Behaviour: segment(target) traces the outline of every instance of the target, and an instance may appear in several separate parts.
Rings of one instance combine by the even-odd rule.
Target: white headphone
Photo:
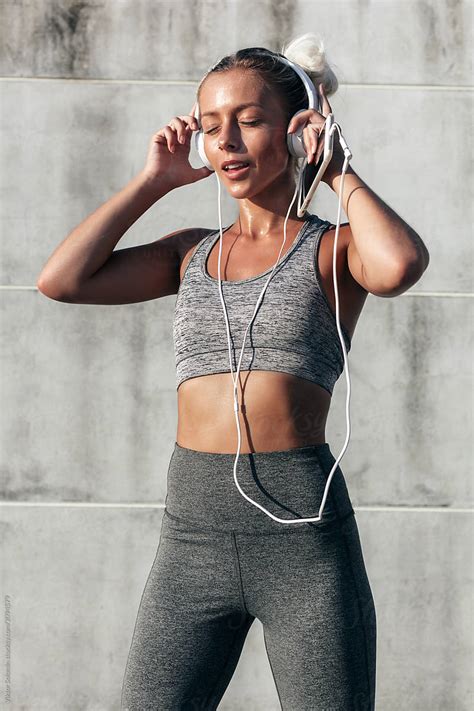
[[[238,436],[238,449],[234,467],[234,481],[239,491],[245,499],[263,511],[274,520],[284,524],[316,522],[321,520],[331,481],[337,467],[347,447],[350,435],[349,403],[350,399],[350,383],[347,354],[339,319],[339,302],[337,284],[336,263],[337,245],[340,223],[344,176],[352,155],[344,139],[339,125],[333,121],[331,112],[326,118],[325,129],[325,148],[323,161],[309,192],[301,206],[300,202],[304,189],[304,169],[308,163],[305,159],[299,171],[297,186],[284,223],[284,239],[276,262],[260,294],[251,320],[245,332],[243,344],[235,377],[233,372],[229,321],[222,291],[221,274],[222,232],[221,197],[221,185],[217,174],[219,204],[218,208],[220,232],[218,270],[218,286],[226,323],[229,352],[230,370],[234,385],[234,410],[236,417]],[[347,384],[346,412],[348,428],[344,445],[333,466],[326,483],[318,516],[311,518],[283,519],[276,516],[246,494],[239,485],[236,474],[237,463],[240,452],[241,438],[237,386],[247,333],[255,318],[260,304],[277,265],[286,239],[286,226],[291,208],[298,193],[298,216],[302,217],[331,158],[333,135],[337,128],[339,140],[344,150],[345,157],[342,172],[337,222],[333,252],[333,278],[336,308],[336,324],[344,356],[344,366]],[[321,113],[321,103],[319,95],[311,79],[301,67],[281,55],[275,54],[278,59],[293,68],[303,81],[308,97],[308,108],[313,108]],[[199,128],[193,135],[195,147],[204,165],[210,170],[214,170],[205,152],[204,143],[204,134],[200,120],[199,104],[196,98],[195,115]],[[306,152],[303,141],[303,126],[296,131],[287,135],[287,144],[290,155],[299,158],[306,158]],[[307,109],[302,109],[294,114],[293,118]]]
[[[308,97],[309,103],[307,109],[302,109],[294,114],[292,119],[309,108],[315,109],[321,113],[321,104],[319,94],[310,78],[303,69],[289,60],[278,55],[276,55],[278,59],[293,67],[303,81]],[[210,170],[214,170],[206,155],[204,145],[204,133],[201,128],[200,121],[200,115],[198,102],[196,101],[195,117],[201,129],[193,133],[194,144],[204,165]],[[303,126],[296,132],[287,134],[287,144],[290,154],[295,157],[302,158],[307,157],[302,138]]]

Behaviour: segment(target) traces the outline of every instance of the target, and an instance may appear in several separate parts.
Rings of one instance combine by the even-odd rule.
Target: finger
[[[163,133],[165,136],[167,141],[168,149],[173,153],[175,152],[176,138],[176,134],[175,130],[168,125],[163,129]]]
[[[174,143],[179,142],[179,144],[185,144],[187,140],[191,135],[192,129],[189,123],[193,118],[189,116],[177,116],[169,121],[168,126],[175,132],[176,140]]]
[[[327,117],[331,112],[332,114],[332,109],[327,98],[323,84],[321,83],[319,86],[320,93],[322,100],[322,112],[325,117]]]
[[[303,141],[306,153],[307,162],[310,163],[315,150],[314,131],[309,127],[311,126],[306,126],[303,131]]]
[[[197,130],[197,124],[195,119],[189,115],[181,115],[173,118],[169,123],[172,128],[176,128],[177,132],[178,140],[180,144],[185,144],[187,139],[191,136],[192,131],[196,128]]]
[[[197,101],[195,101],[192,107],[189,115],[193,118],[196,123],[196,128],[198,128],[197,117],[196,119],[197,108],[198,106]]]
[[[162,135],[162,131],[156,133],[153,137],[153,141],[160,144],[161,145],[167,145],[167,143],[166,138]]]
[[[192,130],[197,130],[199,129],[199,125],[198,121],[195,116],[195,111],[197,104],[195,103],[192,108],[191,112],[190,112],[189,116],[183,117],[189,120],[189,124]]]
[[[315,156],[319,146],[321,145],[321,135],[323,127],[321,124],[310,124],[304,129],[303,133],[305,146],[308,146],[307,153],[307,157],[308,163],[311,163]]]
[[[305,110],[304,110],[295,117],[295,115],[289,122],[287,132],[290,133],[296,131],[300,125],[308,123],[313,118],[315,123],[326,117],[321,115],[316,109],[310,108]]]
[[[197,121],[194,116],[188,115],[183,115],[174,118],[179,119],[183,133],[186,139],[189,134],[187,133],[187,129],[190,129],[191,133],[194,130],[198,130],[199,126]],[[169,123],[171,124],[174,119]]]
[[[184,144],[186,140],[186,125],[183,119],[186,117],[179,117],[177,116],[170,120],[169,125],[176,133],[177,139],[180,144]]]
[[[317,165],[324,151],[325,140],[324,139],[324,130],[320,133],[319,137],[317,150],[316,150],[314,158],[314,164]]]
[[[311,109],[306,109],[308,110],[303,111],[296,116],[291,119],[288,125],[287,133],[291,133],[297,130],[300,125],[307,122],[311,113],[315,110]]]

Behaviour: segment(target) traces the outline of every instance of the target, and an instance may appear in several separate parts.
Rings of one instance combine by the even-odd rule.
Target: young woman
[[[237,437],[227,337],[218,288],[219,230],[195,228],[176,231],[150,244],[113,251],[117,243],[132,223],[167,192],[213,174],[207,167],[193,169],[188,161],[191,133],[199,128],[192,109],[191,114],[175,117],[152,137],[145,168],[122,190],[81,223],[54,252],[38,280],[38,289],[51,298],[78,303],[118,304],[136,302],[177,294],[174,328],[178,401],[177,437],[167,473],[167,494],[158,550],[142,596],[123,680],[122,708],[129,711],[199,709],[216,709],[233,675],[249,628],[257,616],[263,625],[265,645],[281,704],[285,711],[371,710],[375,708],[376,648],[376,614],[354,512],[342,470],[337,466],[321,522],[283,526],[251,504],[238,492],[232,476]],[[335,459],[326,440],[325,427],[334,385],[343,370],[343,353],[336,326],[332,266],[335,226],[311,213],[299,219],[295,204],[287,221],[287,240],[247,341],[239,379],[239,415],[242,432],[238,470],[239,483],[249,496],[282,518],[317,516],[327,478]],[[337,87],[337,81],[313,35],[307,35],[288,45],[285,55],[308,73],[323,96],[322,114],[311,108],[300,76],[268,49],[248,48],[221,60],[203,78],[197,93],[207,158],[229,194],[238,201],[238,218],[223,231],[221,265],[222,287],[228,310],[235,370],[244,335],[262,287],[281,251],[284,221],[295,190],[296,161],[287,150],[286,133],[301,124],[309,163],[308,186],[322,150],[320,130],[331,108],[327,98]],[[349,168],[345,177],[343,206],[350,222],[340,227],[337,251],[337,275],[341,321],[347,351],[368,292],[383,297],[397,296],[414,284],[428,266],[428,251],[418,235]],[[335,137],[333,157],[323,179],[339,196],[343,155]],[[248,167],[230,172],[224,165],[238,160]],[[301,108],[306,110],[288,125],[289,119]]]

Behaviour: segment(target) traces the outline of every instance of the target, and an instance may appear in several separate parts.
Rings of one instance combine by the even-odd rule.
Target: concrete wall
[[[471,3],[466,1],[263,1],[247,0],[36,2],[2,2],[1,276],[2,296],[1,540],[3,602],[1,708],[100,711],[119,708],[121,682],[140,598],[158,543],[165,493],[167,467],[175,440],[177,412],[171,328],[175,297],[122,306],[70,305],[49,300],[36,289],[36,279],[49,254],[73,227],[121,188],[143,167],[150,135],[193,104],[196,84],[212,62],[241,47],[258,45],[278,50],[285,40],[308,30],[321,32],[341,86],[330,102],[354,155],[352,168],[423,237],[431,255],[430,266],[416,286],[395,300],[369,296],[355,334],[350,358],[352,437],[341,465],[350,489],[378,612],[377,711],[469,709],[472,656],[471,555],[472,517],[472,185],[471,116]],[[217,183],[213,177],[168,194],[145,214],[120,241],[119,248],[151,241],[185,225],[218,226]],[[256,619],[220,709],[274,711],[280,706],[264,648],[261,624]],[[332,451],[339,454],[346,436],[344,375],[336,385],[327,432]],[[335,222],[338,197],[322,184],[310,210]],[[223,192],[223,222],[230,225],[237,207]]]

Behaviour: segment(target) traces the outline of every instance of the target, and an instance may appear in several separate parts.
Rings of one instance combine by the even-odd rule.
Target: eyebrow
[[[264,109],[265,109],[265,107],[262,103],[248,102],[238,105],[234,110],[239,111],[245,108],[252,106],[258,107]],[[213,111],[209,111],[202,114],[201,113],[201,118],[202,118],[206,116],[213,116],[218,115],[219,112]]]

